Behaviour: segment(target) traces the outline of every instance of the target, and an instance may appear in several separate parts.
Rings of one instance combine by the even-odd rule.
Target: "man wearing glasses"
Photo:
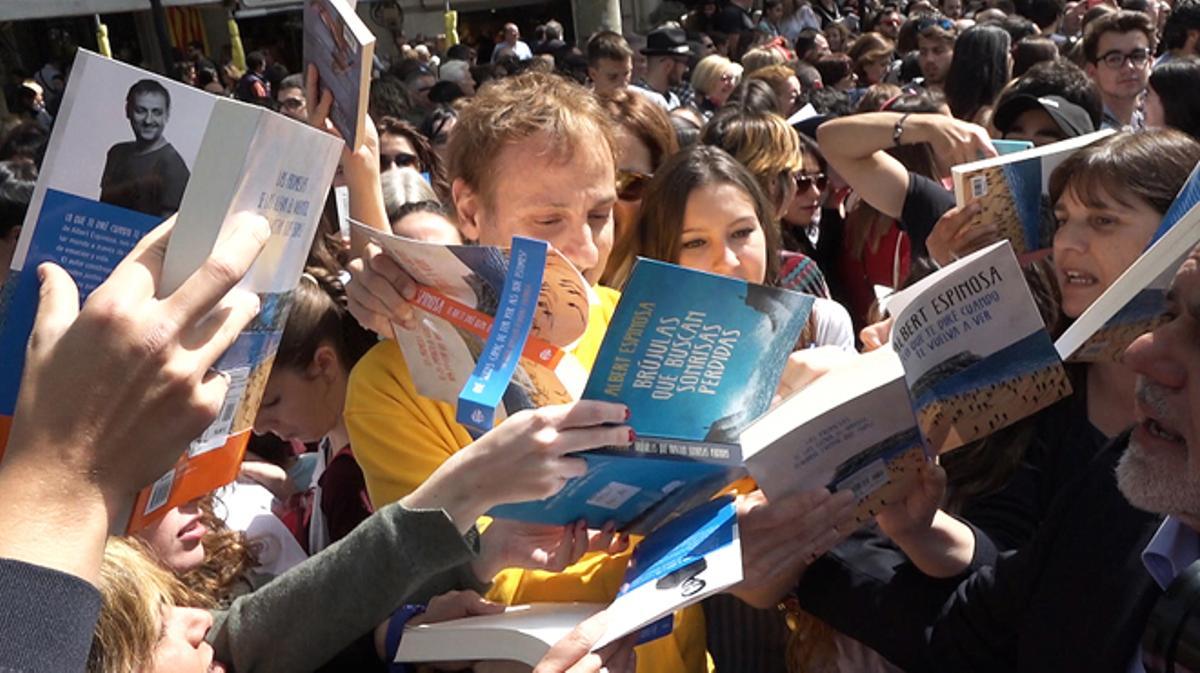
[[[945,17],[931,16],[919,20],[916,24],[918,51],[918,61],[923,79],[923,83],[926,88],[941,91],[952,60],[957,32],[954,22]]]
[[[1144,124],[1139,98],[1147,86],[1154,45],[1154,28],[1148,15],[1132,11],[1118,11],[1096,19],[1090,23],[1084,37],[1083,48],[1086,61],[1086,70],[1099,89],[1104,106],[1102,126],[1106,128],[1140,130]]]

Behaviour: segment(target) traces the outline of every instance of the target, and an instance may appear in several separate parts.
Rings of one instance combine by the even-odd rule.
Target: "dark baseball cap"
[[[687,35],[685,31],[679,28],[669,27],[663,27],[651,31],[647,36],[645,48],[641,49],[641,53],[648,56],[657,55],[679,55],[686,56],[690,54],[691,50],[687,40]]]
[[[1032,109],[1043,109],[1054,121],[1067,138],[1075,137],[1096,131],[1095,125],[1086,110],[1062,97],[1053,95],[1039,97],[1027,94],[1022,94],[1004,101],[994,112],[993,123],[997,130],[1006,134],[1012,125],[1021,114]]]

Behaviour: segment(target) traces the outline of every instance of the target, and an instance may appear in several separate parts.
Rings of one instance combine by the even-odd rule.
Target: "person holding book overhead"
[[[449,150],[449,174],[459,226],[465,237],[486,245],[508,245],[516,234],[548,241],[585,275],[604,264],[601,251],[611,247],[613,205],[616,201],[614,144],[610,117],[584,88],[563,79],[539,73],[527,73],[494,82],[463,107]],[[453,406],[419,395],[399,345],[388,339],[368,352],[351,373],[344,418],[374,506],[381,507],[416,490],[431,473],[466,447],[495,433],[513,432],[509,418],[478,438],[456,421]],[[559,575],[509,569],[496,576],[489,597],[505,603],[548,601],[610,601],[616,596],[629,554],[591,553]],[[350,264],[352,279],[347,289],[351,310],[363,325],[387,335],[393,322],[402,328],[413,320],[413,280],[375,246],[365,246],[362,256]],[[703,671],[705,666],[704,635],[696,607],[677,612],[672,633],[639,647],[640,670]],[[593,363],[618,296],[616,292],[597,287],[600,303],[591,307],[587,330],[572,352],[585,367]],[[543,166],[543,171],[520,170],[526,166]],[[530,427],[523,431],[540,435],[539,429]],[[385,220],[375,227],[386,232]]]

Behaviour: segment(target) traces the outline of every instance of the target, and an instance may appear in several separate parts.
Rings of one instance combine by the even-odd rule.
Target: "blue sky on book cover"
[[[583,397],[624,403],[632,409],[630,423],[639,436],[713,442],[736,443],[741,429],[768,409],[785,364],[811,311],[813,297],[683,268],[658,261],[639,259],[608,329]]]
[[[40,285],[36,275],[37,266],[44,261],[56,262],[71,274],[79,288],[81,303],[95,289],[144,234],[161,222],[162,217],[152,216],[52,189],[47,189],[22,271],[11,274],[7,282],[3,327],[0,331],[0,362],[6,363],[4,376],[0,376],[0,414],[12,415],[23,369],[26,345],[36,313]]]
[[[1040,240],[1039,228],[1042,216],[1042,163],[1040,158],[1033,158],[1001,165],[1013,200],[1014,209],[1025,237],[1026,250],[1037,250],[1049,244]]]
[[[969,352],[964,352],[947,359],[944,367],[932,369],[915,382],[911,388],[916,408],[920,409],[935,401],[947,399],[966,394],[1008,381],[1025,377],[1031,373],[1060,366],[1061,361],[1047,332],[1040,329],[986,357],[980,357]]]
[[[1159,227],[1148,244],[1147,248],[1159,239],[1193,207],[1200,202],[1200,171],[1194,170],[1164,215]]]
[[[718,548],[731,544],[735,537],[737,516],[732,497],[727,496],[711,500],[668,523],[640,542],[632,554],[619,595],[624,594],[646,583],[660,579],[689,566]]]

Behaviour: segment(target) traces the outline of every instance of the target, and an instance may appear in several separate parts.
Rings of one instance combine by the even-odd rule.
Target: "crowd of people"
[[[1200,1],[914,0],[906,4],[825,0],[696,1],[643,36],[602,30],[571,47],[556,21],[539,27],[533,48],[511,23],[486,47],[412,45],[372,80],[366,143],[343,154],[335,185],[346,188],[349,217],[376,229],[430,242],[508,246],[516,235],[548,241],[596,288],[585,333],[570,351],[590,369],[637,256],[815,295],[813,314],[780,380],[781,396],[886,343],[890,323],[878,300],[998,238],[976,204],[956,208],[949,168],[995,154],[994,139],[1049,143],[1114,129],[1061,163],[1047,179],[1053,218],[1053,251],[1027,269],[1027,280],[1051,335],[1078,317],[1141,255],[1200,156]],[[81,307],[72,277],[51,263],[37,269],[42,291],[15,417],[0,471],[0,669],[22,671],[386,671],[407,626],[500,611],[505,604],[613,600],[638,540],[615,530],[480,518],[495,505],[547,497],[587,468],[573,452],[634,442],[627,406],[591,401],[521,411],[481,434],[457,423],[453,406],[421,395],[393,333],[420,320],[414,280],[377,246],[342,232],[332,191],[272,367],[238,482],[178,508],[134,535],[116,536],[138,490],[160,476],[216,416],[230,380],[210,368],[259,305],[234,289],[269,235],[264,220],[240,214],[203,267],[172,294],[160,296],[157,282],[173,218],[150,233]],[[770,501],[751,482],[734,485],[745,580],[731,591],[674,614],[671,632],[643,643],[634,635],[592,654],[606,626],[601,612],[554,646],[534,671],[1156,671],[1165,657],[1142,632],[1200,550],[1200,247],[1178,269],[1162,324],[1133,342],[1119,361],[1066,365],[1075,393],[1025,420],[923,465],[916,489],[859,525],[854,492],[820,489]],[[44,87],[29,80],[0,141],[0,266],[6,274],[54,120]],[[179,71],[186,82],[327,128],[332,99],[316,76],[252,52],[238,77],[205,78],[211,63],[195,48]],[[486,672],[494,662],[456,663]]]

